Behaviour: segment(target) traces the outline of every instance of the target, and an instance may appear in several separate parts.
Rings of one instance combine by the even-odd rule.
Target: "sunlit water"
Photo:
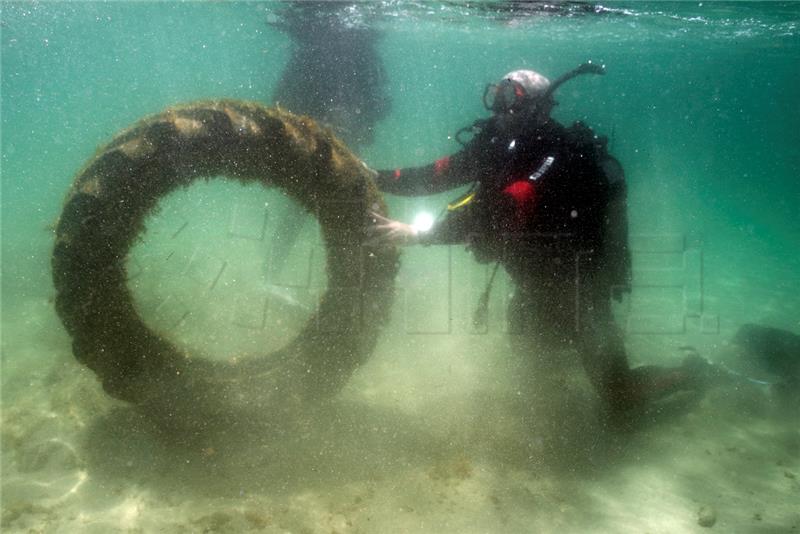
[[[89,531],[464,532],[693,532],[702,506],[714,508],[718,528],[730,532],[790,532],[800,529],[800,439],[798,414],[778,414],[765,387],[712,390],[694,409],[630,436],[609,436],[593,416],[594,398],[579,371],[549,390],[533,388],[505,344],[505,300],[511,286],[502,274],[491,297],[488,333],[475,333],[470,319],[490,271],[474,262],[462,247],[408,249],[403,256],[393,314],[372,357],[332,403],[270,430],[212,438],[164,437],[130,409],[104,395],[91,372],[78,365],[52,305],[51,231],[72,178],[96,149],[133,121],[180,102],[225,97],[268,103],[290,53],[291,41],[272,27],[277,3],[7,3],[2,8],[2,531]],[[556,117],[566,124],[580,119],[611,139],[610,148],[625,166],[629,184],[635,291],[616,311],[634,363],[678,364],[689,345],[714,362],[726,359],[732,334],[747,321],[800,332],[800,235],[796,208],[800,199],[800,6],[790,2],[661,2],[534,8],[529,3],[366,3],[342,12],[347,24],[370,24],[384,32],[379,48],[389,79],[392,113],[377,125],[375,142],[358,150],[372,168],[423,164],[459,148],[452,135],[486,113],[480,101],[485,85],[516,68],[533,68],[553,78],[588,60],[607,65],[606,76],[577,78],[559,90]],[[279,281],[269,277],[271,234],[287,200],[277,192],[212,180],[166,198],[128,260],[132,291],[147,323],[190,352],[218,359],[252,355],[284,344],[306,319],[325,283],[323,249],[315,223],[308,221]],[[387,197],[392,215],[410,222],[420,212],[438,213],[457,193],[412,200]]]

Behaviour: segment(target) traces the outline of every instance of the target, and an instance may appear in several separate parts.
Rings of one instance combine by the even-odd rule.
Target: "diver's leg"
[[[584,369],[603,402],[610,420],[625,425],[634,410],[679,391],[699,390],[705,385],[709,372],[707,363],[699,359],[688,358],[681,366],[670,368],[652,365],[630,368],[626,354],[622,332],[614,322],[610,303],[611,285],[587,278],[582,281],[581,297],[578,301],[577,334],[579,353]]]
[[[574,280],[567,284],[557,285],[541,279],[538,286],[528,291],[517,291],[509,307],[510,341],[519,370],[517,378],[520,382],[521,399],[525,407],[522,412],[529,437],[527,443],[529,458],[548,458],[560,461],[571,461],[569,450],[577,450],[576,444],[584,444],[587,432],[591,433],[597,428],[598,422],[595,413],[595,401],[591,387],[581,370],[575,349],[574,336],[571,325],[574,317]]]
[[[542,347],[555,350],[569,347],[573,344],[574,334],[572,327],[574,323],[575,281],[571,277],[557,278],[551,275],[543,276],[533,274],[518,283],[509,308],[509,324],[511,333],[530,339]]]
[[[590,381],[604,404],[604,408],[613,416],[625,413],[636,406],[640,400],[634,376],[629,367],[622,334],[618,326],[614,323],[608,295],[598,295],[596,290],[587,291],[584,286],[576,303],[575,331],[580,359]]]
[[[517,286],[508,307],[509,339],[513,353],[518,357],[528,370],[526,374],[545,375],[555,373],[564,363],[564,350],[570,346],[572,338],[570,331],[564,329],[564,316],[571,317],[571,310],[568,310],[561,291],[541,280],[529,280]]]

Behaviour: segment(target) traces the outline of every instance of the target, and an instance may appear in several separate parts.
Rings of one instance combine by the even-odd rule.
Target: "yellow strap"
[[[448,211],[453,211],[458,209],[466,205],[472,201],[475,195],[475,192],[473,192],[458,201],[454,203],[450,203],[447,207]]]

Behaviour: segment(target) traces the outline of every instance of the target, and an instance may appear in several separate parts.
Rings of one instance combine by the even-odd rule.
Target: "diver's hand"
[[[396,245],[400,246],[417,244],[419,237],[419,231],[411,225],[385,217],[375,212],[371,212],[374,223],[372,227],[373,237],[367,241],[367,245]]]

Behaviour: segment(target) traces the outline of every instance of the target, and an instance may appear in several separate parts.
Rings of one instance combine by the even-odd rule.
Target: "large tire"
[[[142,406],[172,420],[191,416],[203,420],[244,409],[251,413],[271,408],[286,398],[326,396],[338,390],[373,349],[392,302],[398,255],[397,249],[363,246],[370,210],[385,214],[385,206],[373,180],[373,173],[327,130],[319,127],[310,119],[251,103],[225,100],[188,104],[145,119],[115,137],[78,174],[67,197],[57,228],[52,262],[57,311],[72,339],[75,357],[95,372],[111,396]],[[214,362],[186,354],[145,325],[138,313],[126,282],[125,257],[144,227],[145,218],[168,192],[199,179],[217,176],[279,187],[317,217],[326,243],[327,290],[314,314],[295,339],[279,351],[238,363]]]

